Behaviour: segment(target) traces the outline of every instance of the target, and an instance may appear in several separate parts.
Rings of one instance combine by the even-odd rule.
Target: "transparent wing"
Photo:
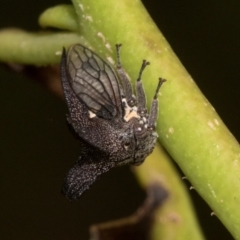
[[[88,109],[94,113],[98,116],[106,119],[110,119],[117,116],[118,114],[122,114],[122,105],[120,91],[120,87],[119,83],[115,74],[111,68],[107,63],[94,53],[90,50],[78,44],[71,46],[68,52],[67,57],[67,65],[70,83],[73,90],[77,97],[83,102],[87,105]]]

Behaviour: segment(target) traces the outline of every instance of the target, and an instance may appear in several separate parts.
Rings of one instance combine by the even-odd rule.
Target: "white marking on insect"
[[[143,129],[140,127],[138,127],[137,130],[140,131]]]
[[[79,4],[79,6],[82,11],[83,13],[84,11],[84,6],[81,4]]]
[[[133,105],[132,110],[137,112],[137,110],[138,110],[136,106],[134,106]]]
[[[129,146],[125,145],[124,146],[124,147],[127,151],[129,148]]]
[[[137,107],[132,107],[134,108],[129,107],[127,103],[126,98],[123,98],[122,101],[124,104],[125,114],[124,119],[127,123],[131,118],[135,117],[134,118],[140,119],[140,117],[137,112]]]
[[[98,31],[97,36],[102,39],[103,43],[105,43],[106,39],[104,35],[102,34],[104,33],[99,32]]]
[[[124,116],[124,120],[128,122],[130,119],[135,118],[139,119],[140,117],[137,113],[136,111],[131,111],[129,114]]]
[[[89,117],[92,118],[96,117],[96,114],[89,110],[88,113],[89,111]]]
[[[122,102],[124,106],[124,107],[128,106],[125,96],[122,96]]]

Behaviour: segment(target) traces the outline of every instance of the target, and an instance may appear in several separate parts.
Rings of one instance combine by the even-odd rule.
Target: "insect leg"
[[[156,92],[152,101],[151,108],[148,121],[148,129],[150,130],[154,130],[155,126],[156,126],[156,122],[158,115],[158,101],[157,96],[159,92],[159,90],[162,85],[166,80],[161,78],[159,78],[159,82],[157,87]]]
[[[133,96],[132,86],[125,71],[122,66],[120,58],[120,52],[121,44],[116,44],[117,62],[117,71],[123,85],[124,92],[127,102],[130,107],[133,107],[135,105],[136,101],[134,94]]]
[[[141,68],[139,72],[139,74],[136,85],[136,89],[137,101],[138,114],[141,116],[145,116],[147,114],[146,103],[146,98],[142,82],[141,78],[142,76],[143,71],[147,65],[151,64],[145,60],[144,59]]]

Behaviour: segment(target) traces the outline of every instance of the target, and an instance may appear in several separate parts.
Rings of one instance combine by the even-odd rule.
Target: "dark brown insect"
[[[69,199],[77,200],[85,190],[89,188],[100,175],[110,170],[111,168],[127,164],[140,165],[153,150],[158,136],[156,132],[154,131],[158,115],[158,102],[157,97],[160,87],[165,80],[160,79],[155,93],[153,99],[150,114],[147,113],[146,104],[146,99],[141,79],[142,73],[144,69],[149,63],[144,60],[136,83],[136,97],[133,95],[132,86],[120,62],[120,45],[116,45],[117,51],[117,75],[113,70],[105,61],[89,49],[79,44],[75,44],[70,47],[67,53],[64,48],[63,50],[61,65],[61,79],[64,92],[69,111],[67,118],[69,124],[76,134],[81,143],[82,149],[81,155],[75,164],[68,173],[64,183],[63,192]]]

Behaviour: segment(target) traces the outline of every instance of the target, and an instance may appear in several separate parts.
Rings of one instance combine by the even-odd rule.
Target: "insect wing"
[[[70,84],[74,92],[80,101],[84,102],[90,111],[94,113],[98,116],[107,119],[111,119],[122,113],[122,105],[120,91],[120,87],[119,83],[115,74],[111,68],[107,63],[94,53],[90,50],[78,44],[71,46],[68,52],[67,57],[67,66],[69,77]]]
[[[82,151],[81,155],[78,160],[70,170],[67,175],[65,179],[63,188],[61,192],[71,200],[75,200],[79,199],[84,192],[89,189],[90,186],[104,173],[108,171],[113,167],[114,167],[114,163],[110,162],[105,162],[108,158],[107,154],[104,153],[85,143],[81,142],[82,147]]]

